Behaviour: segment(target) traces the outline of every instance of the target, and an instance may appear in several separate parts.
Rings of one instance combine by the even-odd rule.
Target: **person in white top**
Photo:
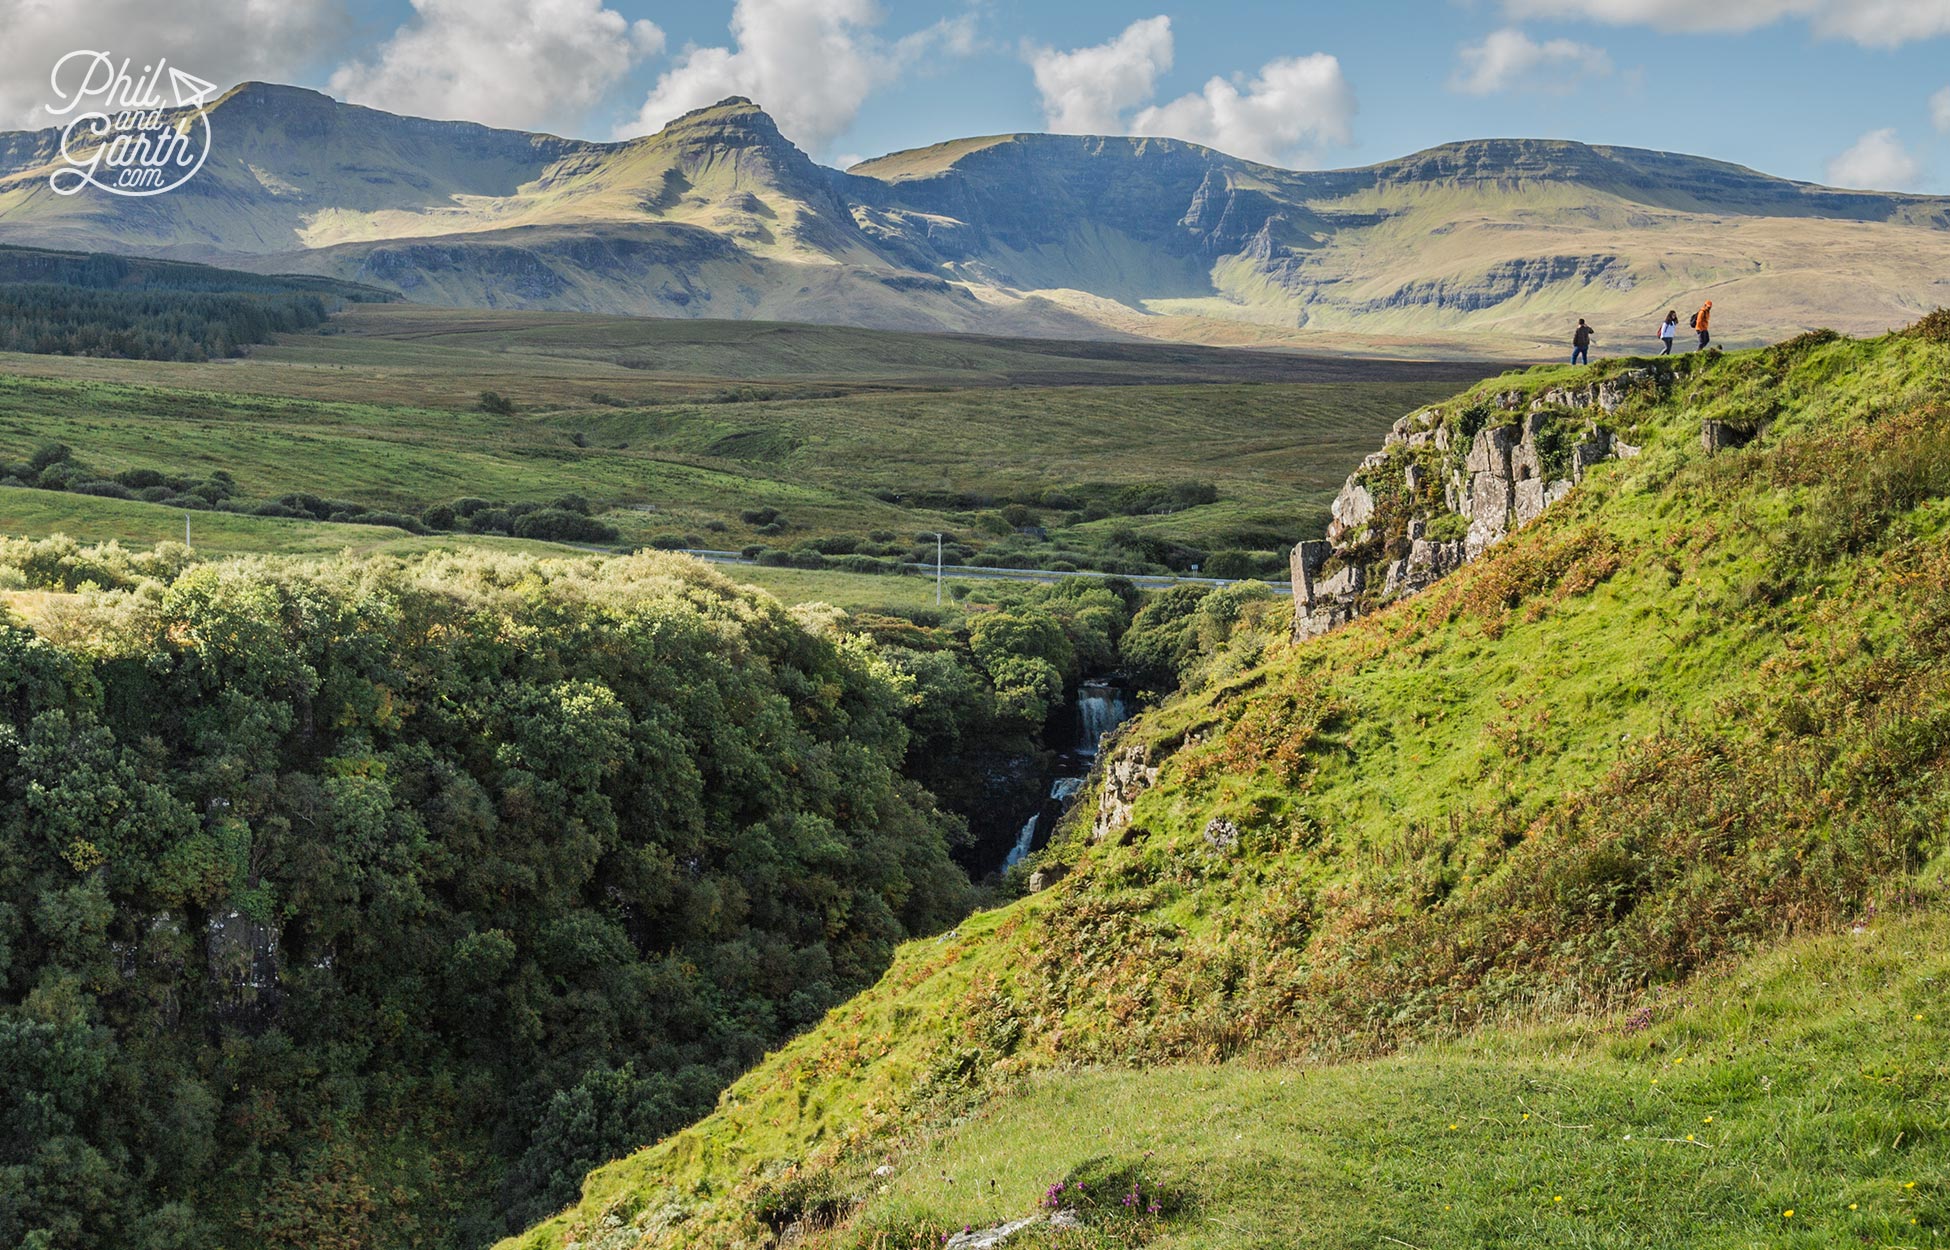
[[[1676,310],[1671,310],[1659,328],[1658,336],[1662,342],[1662,348],[1661,355],[1671,355],[1678,324],[1678,318]]]

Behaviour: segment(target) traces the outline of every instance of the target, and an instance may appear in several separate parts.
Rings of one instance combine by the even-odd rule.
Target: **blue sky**
[[[734,92],[754,96],[802,146],[829,163],[972,134],[1047,129],[1173,134],[1286,165],[1338,166],[1382,160],[1455,138],[1526,135],[1669,149],[1728,159],[1793,178],[1950,193],[1950,0],[1371,0],[1357,5],[1227,0],[1133,5],[1102,0],[356,0],[174,0],[0,0],[0,26],[12,34],[0,57],[0,121],[44,125],[47,67],[66,49],[95,47],[113,30],[116,55],[160,57],[222,83],[257,77],[299,83],[377,107],[604,139],[646,132],[675,112]]]

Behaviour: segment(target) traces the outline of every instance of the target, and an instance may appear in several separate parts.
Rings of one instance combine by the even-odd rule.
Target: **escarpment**
[[[1473,559],[1568,495],[1590,467],[1605,460],[1636,455],[1637,448],[1619,438],[1609,421],[1634,395],[1669,392],[1674,375],[1665,368],[1638,367],[1577,387],[1551,386],[1537,393],[1515,388],[1411,414],[1395,424],[1380,450],[1367,456],[1332,504],[1327,538],[1297,544],[1291,555],[1295,640],[1311,639],[1428,586]]]

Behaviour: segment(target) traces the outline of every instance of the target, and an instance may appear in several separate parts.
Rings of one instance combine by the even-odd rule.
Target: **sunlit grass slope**
[[[1140,1196],[1133,1207],[1086,1200],[1084,1229],[1026,1234],[1021,1244],[1229,1246],[1415,1244],[1722,1245],[1931,1244],[1944,1202],[1943,883],[1950,788],[1950,329],[1940,314],[1910,332],[1861,343],[1819,334],[1761,352],[1683,359],[1669,389],[1644,389],[1606,422],[1641,455],[1597,469],[1573,496],[1480,561],[1418,598],[1302,647],[1261,639],[1215,679],[1130,726],[1111,762],[1159,772],[1102,840],[1089,838],[1095,792],[1039,863],[1056,885],[901,952],[883,980],[733,1086],[703,1123],[590,1175],[580,1204],[511,1247],[765,1246],[785,1235],[837,1246],[937,1245],[949,1227],[1034,1211],[1048,1186],[1065,1178]],[[1493,381],[1442,406],[1445,422],[1516,419],[1485,400],[1511,387],[1532,395],[1624,368],[1546,369]],[[1748,447],[1707,458],[1699,434],[1707,418],[1758,434]],[[1857,924],[1864,935],[1781,946]]]

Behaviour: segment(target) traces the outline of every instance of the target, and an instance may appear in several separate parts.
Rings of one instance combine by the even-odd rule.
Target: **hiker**
[[[1667,316],[1661,324],[1658,332],[1658,336],[1662,342],[1662,350],[1660,355],[1671,355],[1679,319],[1675,309],[1668,312]]]
[[[1693,315],[1691,324],[1698,334],[1698,350],[1703,351],[1707,348],[1711,340],[1709,329],[1710,316],[1713,305],[1711,300],[1707,300],[1701,308]]]
[[[1571,360],[1572,364],[1589,363],[1589,348],[1592,340],[1593,332],[1584,319],[1580,318],[1573,338],[1574,348]]]

